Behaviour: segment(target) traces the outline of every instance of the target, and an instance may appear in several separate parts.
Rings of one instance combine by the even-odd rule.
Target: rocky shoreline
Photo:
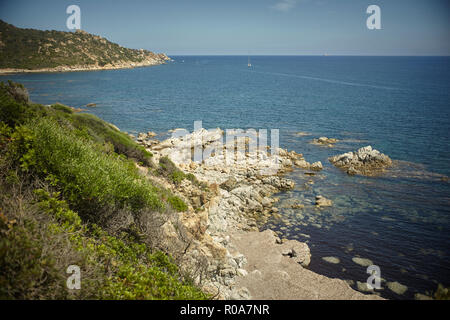
[[[306,170],[322,170],[322,163],[310,164],[298,153],[279,148],[274,156],[269,154],[268,148],[250,151],[238,151],[234,145],[226,144],[222,146],[215,143],[223,136],[223,131],[219,129],[209,130],[201,129],[194,132],[161,141],[154,139],[154,134],[139,134],[138,142],[152,152],[155,166],[163,159],[167,157],[185,174],[196,178],[183,180],[178,184],[155,177],[150,177],[184,199],[189,209],[165,222],[161,228],[161,240],[166,245],[164,249],[176,257],[182,257],[182,266],[187,270],[196,269],[195,280],[202,289],[220,299],[381,299],[376,295],[365,295],[352,289],[344,280],[334,279],[319,275],[307,269],[311,256],[307,244],[294,240],[279,239],[271,229],[260,232],[258,226],[262,225],[270,216],[278,214],[277,198],[272,196],[281,191],[293,189],[295,184],[292,180],[286,179],[283,175],[297,167]],[[202,163],[192,161],[192,153],[196,147],[215,149]],[[319,196],[316,200],[317,207],[333,205],[330,200]],[[234,161],[225,165],[227,149],[235,152]],[[236,139],[248,147],[252,140],[247,137],[241,137]],[[186,232],[180,232],[180,228]]]
[[[112,64],[108,64],[101,66],[97,64],[91,65],[60,66],[53,68],[28,69],[24,69],[8,68],[0,69],[0,75],[8,74],[23,73],[43,73],[66,72],[89,71],[111,70],[122,69],[128,69],[142,67],[153,66],[163,64],[169,61],[173,61],[165,54],[158,54],[153,57],[149,57],[140,62],[126,61],[117,62]]]

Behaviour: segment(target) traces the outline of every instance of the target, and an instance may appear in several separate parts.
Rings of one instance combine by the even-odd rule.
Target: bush
[[[139,173],[135,163],[126,157],[131,155],[133,150],[140,152],[133,141],[110,125],[93,116],[76,114],[68,107],[61,105],[46,107],[17,100],[8,93],[7,86],[0,84],[0,299],[206,299],[206,295],[184,278],[170,257],[159,251],[155,251],[146,244],[152,241],[146,222],[164,216],[168,207],[178,211],[184,211],[188,208],[183,201],[166,190],[153,184]],[[80,266],[82,273],[82,290],[69,291],[66,286],[66,268],[72,264]],[[124,227],[108,234],[102,227],[115,223]],[[125,226],[120,220],[120,215],[132,216],[131,223]],[[125,151],[121,155],[113,152],[121,146]],[[147,231],[147,235],[141,236],[142,231]]]
[[[172,207],[174,209],[179,212],[182,212],[187,210],[188,208],[184,201],[179,198],[180,197],[174,196],[170,196],[167,201]]]
[[[189,180],[194,184],[204,189],[207,188],[206,184],[199,182],[194,175],[190,173],[186,174],[177,168],[175,164],[166,156],[159,159],[159,167],[156,172],[160,175],[164,176],[177,185],[181,183],[185,179]]]
[[[130,158],[133,158],[150,167],[152,154],[132,140],[129,136],[124,133],[119,131],[107,123],[95,116],[90,114],[74,114],[70,119],[74,126],[80,129],[85,128],[91,137],[99,143],[108,142],[112,144],[116,153],[123,154]]]
[[[159,199],[157,188],[141,177],[135,165],[132,161],[119,157],[115,154],[106,154],[97,149],[94,143],[82,137],[79,132],[67,130],[51,119],[41,119],[31,126],[33,137],[32,148],[28,145],[23,147],[29,151],[21,151],[23,166],[31,167],[43,177],[51,173],[57,183],[61,188],[64,196],[80,213],[88,215],[94,221],[100,221],[95,215],[102,211],[108,211],[128,207],[132,210],[138,211],[144,208],[149,208],[153,210],[164,210],[164,203]],[[31,161],[29,157],[35,157]]]
[[[69,299],[73,298],[102,299],[204,299],[209,298],[197,288],[184,279],[170,257],[159,251],[152,252],[145,244],[141,244],[109,235],[96,225],[83,225],[76,212],[69,209],[66,202],[58,199],[59,194],[52,194],[42,189],[38,189],[32,194],[23,194],[20,198],[25,200],[21,202],[15,201],[11,202],[10,197],[0,196],[0,206],[6,209],[5,214],[0,213],[0,299]],[[81,290],[69,291],[66,286],[66,268],[72,264],[78,265],[82,272]]]

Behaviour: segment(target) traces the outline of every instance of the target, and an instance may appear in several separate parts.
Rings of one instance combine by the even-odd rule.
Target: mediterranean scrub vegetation
[[[95,65],[104,66],[108,64],[120,63],[126,61],[138,63],[150,58],[157,58],[158,56],[151,51],[125,48],[117,44],[111,42],[99,36],[92,35],[82,31],[78,32],[46,31],[31,29],[25,29],[19,28],[0,20],[0,68],[14,68],[27,69],[52,68],[62,66],[82,66]]]
[[[74,113],[71,108],[61,105],[44,106],[30,102],[25,88],[20,83],[0,83],[0,299],[208,299],[182,272],[171,257],[153,246],[148,225],[154,217],[188,208],[183,201],[158,185],[154,185],[137,169],[136,162],[151,167],[151,154],[141,148],[126,135],[93,115]],[[77,265],[81,268],[82,290],[69,290],[66,285],[67,275],[66,270],[69,265]]]

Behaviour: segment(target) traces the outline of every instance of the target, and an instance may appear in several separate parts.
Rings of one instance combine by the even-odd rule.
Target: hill
[[[125,48],[97,35],[93,35],[81,30],[75,32],[47,31],[19,28],[0,20],[0,68],[2,72],[33,71],[67,71],[101,69],[108,69],[127,68],[162,64],[171,59],[164,54],[156,54],[147,50]]]

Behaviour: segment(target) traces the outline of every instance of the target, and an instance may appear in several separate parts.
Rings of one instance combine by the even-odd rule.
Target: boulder
[[[323,168],[323,166],[321,162],[319,161],[312,163],[310,167],[311,170],[316,171],[321,171]]]
[[[307,244],[294,240],[288,240],[282,244],[280,249],[283,256],[289,257],[304,267],[307,267],[310,263],[311,253],[310,255],[310,250]]]
[[[295,166],[305,169],[309,169],[310,168],[310,164],[305,160],[303,159],[298,160],[294,161]]]
[[[231,177],[226,180],[226,181],[221,184],[220,183],[220,188],[224,189],[225,190],[229,191],[233,190],[236,186],[237,185],[237,181],[236,178],[232,177]]]
[[[335,166],[344,170],[350,175],[357,175],[373,176],[382,173],[388,167],[392,166],[392,160],[386,155],[374,149],[370,146],[366,146],[357,150],[356,152],[349,152],[329,158],[329,161]]]

